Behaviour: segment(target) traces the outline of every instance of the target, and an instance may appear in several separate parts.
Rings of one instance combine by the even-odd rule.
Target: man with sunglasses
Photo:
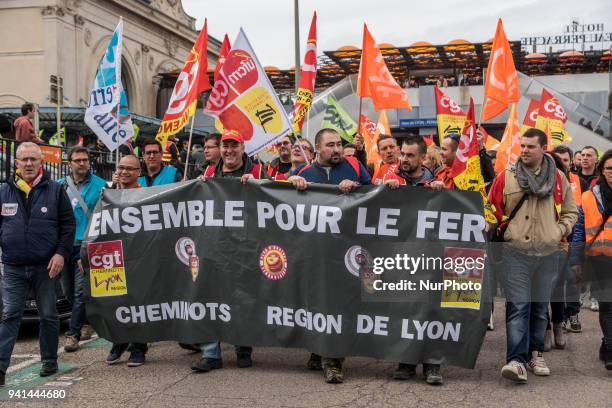
[[[31,288],[34,290],[40,319],[40,332],[39,337],[42,365],[40,376],[45,377],[58,373],[57,354],[59,335],[59,322],[56,307],[56,280],[64,265],[64,260],[70,258],[75,234],[75,220],[68,196],[61,186],[50,179],[48,174],[42,170],[42,154],[40,148],[33,142],[23,142],[16,150],[16,172],[14,177],[0,186],[0,243],[4,268],[2,283],[2,293],[3,309],[0,325],[0,386],[4,385],[6,373],[17,337],[25,305],[26,298]]]
[[[76,233],[71,255],[61,275],[60,280],[64,294],[72,306],[72,311],[69,328],[65,336],[64,351],[73,352],[79,349],[79,341],[89,339],[93,333],[91,326],[84,324],[86,320],[85,306],[83,297],[84,291],[84,278],[80,263],[80,256],[81,242],[90,217],[94,210],[102,190],[106,185],[106,181],[90,172],[90,158],[88,150],[82,146],[75,146],[69,151],[68,156],[70,174],[58,181],[64,188],[71,202],[76,222]]]
[[[183,177],[181,173],[176,167],[169,165],[164,165],[162,162],[162,147],[160,143],[155,140],[148,140],[143,143],[143,155],[145,167],[145,174],[138,178],[138,184],[144,187],[158,186],[181,181]]]
[[[291,160],[291,156],[292,140],[288,135],[279,139],[276,143],[276,147],[278,151],[278,157],[273,160],[267,167],[267,172],[269,176],[274,180],[278,174],[288,174],[291,170],[292,165]]]

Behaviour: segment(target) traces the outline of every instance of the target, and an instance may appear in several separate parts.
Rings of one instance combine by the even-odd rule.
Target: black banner
[[[92,217],[81,252],[86,272],[88,318],[100,335],[114,342],[147,342],[167,340],[195,343],[220,340],[234,344],[258,346],[302,347],[327,357],[366,356],[410,363],[437,362],[473,368],[482,343],[490,311],[484,263],[484,222],[481,197],[477,193],[454,191],[436,192],[418,187],[405,187],[392,191],[385,186],[362,187],[345,196],[334,185],[310,185],[305,192],[296,192],[288,183],[249,181],[245,186],[234,179],[195,181],[142,189],[105,191]]]

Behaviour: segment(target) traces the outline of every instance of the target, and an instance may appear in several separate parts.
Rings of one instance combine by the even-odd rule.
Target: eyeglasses
[[[27,163],[28,162],[36,163],[37,162],[41,160],[41,158],[31,157],[27,157],[23,158],[17,158],[18,161]]]
[[[301,145],[301,148],[305,150],[312,151],[312,149],[307,145]],[[294,144],[291,149],[300,150],[300,145],[296,144]]]
[[[90,160],[88,159],[74,159],[70,161],[77,164],[84,164],[88,162]]]
[[[136,167],[124,166],[118,166],[117,171],[120,172],[125,172],[123,171],[129,172],[133,172],[138,170],[140,169]]]
[[[159,151],[146,151],[142,154],[148,156],[153,156],[161,154],[161,152]]]

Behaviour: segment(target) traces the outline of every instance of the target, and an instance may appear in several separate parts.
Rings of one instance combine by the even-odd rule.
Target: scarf
[[[41,181],[43,175],[42,166],[38,172],[36,176],[32,181],[28,182],[24,179],[23,180],[21,169],[17,169],[15,177],[15,184],[17,188],[25,193],[26,199],[28,198],[29,194],[34,187]]]
[[[549,154],[544,154],[540,173],[536,175],[533,171],[526,166],[520,158],[516,161],[516,176],[518,184],[526,194],[530,195],[532,194],[539,198],[543,198],[548,197],[551,193],[556,180],[556,168],[554,160]]]

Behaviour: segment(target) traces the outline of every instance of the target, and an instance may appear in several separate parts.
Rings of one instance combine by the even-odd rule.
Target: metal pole
[[[63,90],[61,85],[60,84],[60,77],[58,72],[57,79],[57,92],[56,115],[56,141],[60,140],[61,118],[61,105],[63,97]]]
[[[118,101],[117,106],[116,116],[117,126],[116,131],[115,133],[117,142],[119,141],[119,137],[120,119],[119,114],[120,116],[120,104]],[[119,160],[119,156],[120,144],[118,144],[116,148],[116,158],[115,156],[116,163],[115,167],[116,171],[118,170]]]
[[[299,15],[298,0],[294,0],[294,22],[295,54],[295,87],[296,99],[298,91],[300,80],[301,66],[300,57],[299,20]]]
[[[183,176],[183,181],[187,180],[187,175],[189,168],[189,163],[191,148],[193,132],[194,124],[196,115],[194,114],[192,117],[189,134],[189,139],[187,153],[186,157],[185,170]]]

